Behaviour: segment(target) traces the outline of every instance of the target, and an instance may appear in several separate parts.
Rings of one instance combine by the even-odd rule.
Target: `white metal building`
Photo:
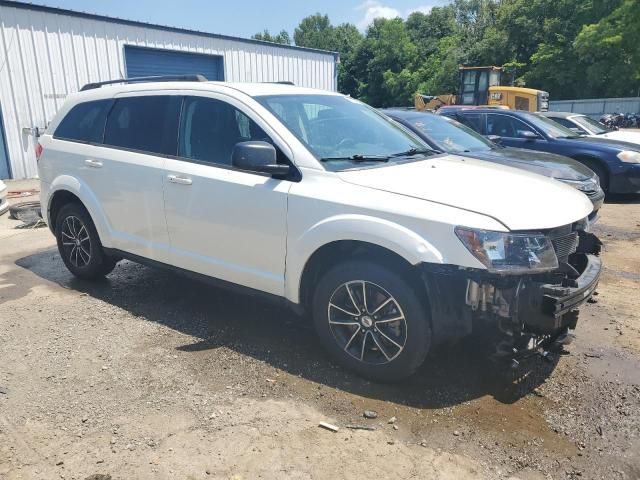
[[[203,74],[210,80],[243,81],[290,81],[301,86],[330,90],[337,90],[337,54],[318,50],[274,44],[258,41],[108,17],[19,2],[0,0],[0,178],[29,178],[37,175],[34,147],[36,140],[34,127],[44,128],[52,118],[68,94],[77,91],[87,83],[127,77],[166,74]]]

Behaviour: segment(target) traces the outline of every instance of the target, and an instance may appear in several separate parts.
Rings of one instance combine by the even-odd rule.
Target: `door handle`
[[[86,165],[92,167],[96,168],[100,168],[103,167],[103,163],[100,161],[90,159],[86,159],[85,162]]]
[[[192,179],[190,178],[171,174],[167,177],[169,182],[184,185],[191,185],[192,183]]]

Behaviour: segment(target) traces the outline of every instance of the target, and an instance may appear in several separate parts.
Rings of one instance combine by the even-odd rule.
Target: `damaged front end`
[[[524,252],[538,262],[541,271],[529,272],[515,272],[516,261],[508,262],[501,260],[500,267],[511,266],[500,271],[496,268],[484,270],[464,269],[452,266],[423,266],[423,276],[429,295],[434,341],[441,343],[469,335],[481,339],[493,358],[503,360],[515,368],[523,357],[538,353],[547,355],[550,350],[559,349],[572,340],[578,317],[577,308],[591,298],[597,288],[602,266],[599,256],[601,244],[597,237],[585,230],[586,222],[579,222],[563,227],[533,234],[518,233],[515,241],[510,240],[516,235],[507,238],[511,245],[495,247],[496,241],[492,236],[482,244],[473,240],[467,242],[468,247],[479,259],[487,251],[497,259],[502,248],[501,258],[508,258],[507,249],[521,238],[525,238],[528,250]],[[543,258],[549,248],[545,242],[552,246],[555,258]]]

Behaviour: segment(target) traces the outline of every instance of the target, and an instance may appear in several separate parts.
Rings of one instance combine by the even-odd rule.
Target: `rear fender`
[[[112,230],[103,209],[101,208],[100,203],[94,193],[87,184],[75,177],[67,175],[60,175],[53,180],[48,189],[48,193],[46,213],[46,218],[50,223],[51,205],[52,201],[58,191],[66,191],[71,193],[78,197],[89,213],[94,223],[102,244],[106,247],[111,246]]]

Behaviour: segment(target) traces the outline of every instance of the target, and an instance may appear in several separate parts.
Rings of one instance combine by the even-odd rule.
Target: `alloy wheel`
[[[91,242],[88,230],[82,221],[77,216],[69,216],[64,219],[61,233],[63,250],[65,255],[68,259],[75,267],[79,268],[87,266],[91,260]]]
[[[393,361],[404,349],[407,339],[407,325],[404,313],[397,300],[387,291],[377,284],[363,280],[355,280],[341,284],[331,295],[328,306],[328,321],[330,329],[337,343],[343,350],[354,358],[364,363],[381,365]]]

